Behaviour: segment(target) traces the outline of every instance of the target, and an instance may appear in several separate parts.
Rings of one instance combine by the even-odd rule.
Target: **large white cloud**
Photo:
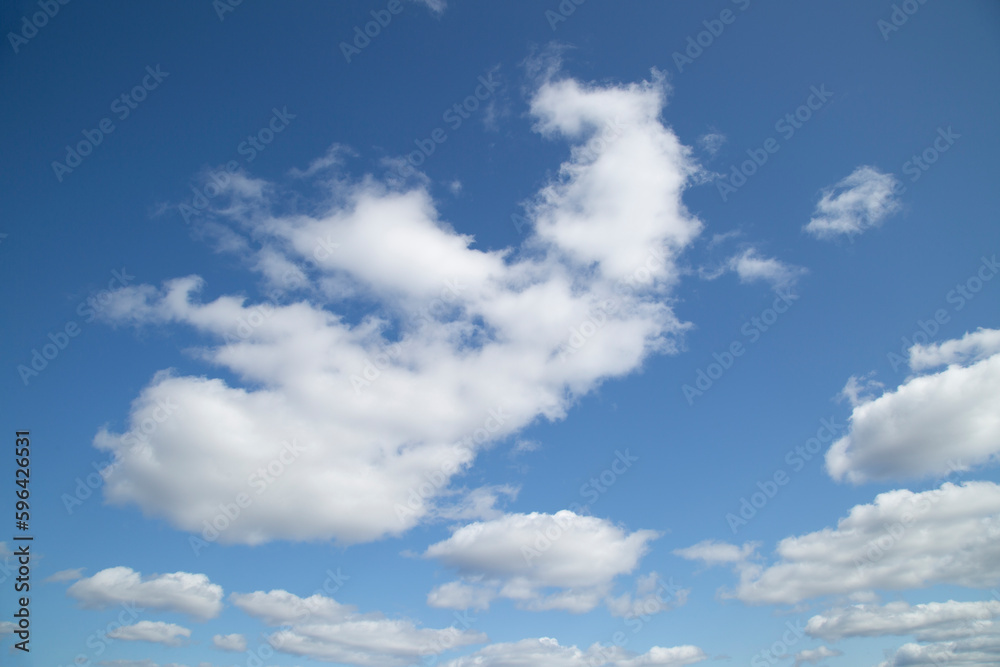
[[[452,627],[441,629],[421,628],[408,619],[389,619],[378,613],[357,613],[354,609],[319,594],[304,599],[282,590],[230,595],[235,606],[268,625],[282,627],[268,636],[267,640],[277,651],[321,661],[378,667],[393,667],[413,664],[421,657],[437,655],[447,650],[487,642],[487,636],[473,629]]]
[[[293,213],[283,208],[280,187],[235,174],[214,202],[212,231],[225,247],[240,253],[279,290],[270,304],[228,295],[202,302],[196,294],[207,286],[197,277],[121,289],[105,311],[112,321],[153,326],[190,326],[206,338],[200,357],[218,369],[210,378],[159,373],[134,401],[128,425],[145,439],[145,447],[132,447],[117,433],[102,429],[94,444],[118,457],[103,486],[109,502],[134,504],[180,528],[215,538],[210,525],[227,526],[216,538],[223,542],[258,543],[273,539],[367,541],[402,532],[426,518],[463,514],[440,508],[450,501],[488,516],[496,511],[453,495],[449,482],[472,464],[483,442],[509,436],[538,418],[561,419],[574,401],[604,380],[634,372],[650,353],[672,351],[685,327],[669,306],[678,256],[700,231],[702,224],[686,211],[680,197],[696,168],[687,150],[660,120],[666,94],[664,82],[598,87],[553,77],[540,82],[529,104],[540,133],[571,142],[571,156],[527,208],[535,229],[520,249],[485,250],[440,218],[424,182],[386,184],[375,178],[327,178],[321,202],[300,202]],[[613,140],[597,143],[588,140],[611,124],[617,129]],[[234,520],[222,516],[243,495],[244,505]]]
[[[604,646],[596,643],[584,651],[574,646],[561,646],[556,639],[544,637],[536,639],[527,639],[516,642],[493,644],[470,655],[447,662],[443,667],[533,667],[537,666],[554,667],[680,667],[707,660],[706,654],[697,646],[687,645],[667,648],[655,646],[645,653],[637,655],[617,646]]]
[[[1000,451],[1000,331],[983,329],[962,338],[934,345],[916,346],[910,349],[910,366],[917,371],[947,364],[946,368],[938,372],[910,377],[894,391],[889,391],[878,397],[856,400],[850,420],[850,432],[832,445],[826,456],[826,468],[834,479],[859,483],[871,480],[936,476],[944,476],[953,471],[962,471],[996,460]]]
[[[735,564],[741,578],[735,590],[723,593],[751,604],[793,604],[813,598],[858,594],[878,590],[906,590],[944,583],[974,588],[986,588],[1000,583],[1000,486],[986,480],[959,484],[945,483],[938,489],[917,493],[907,490],[896,490],[879,494],[872,504],[855,506],[834,528],[828,528],[801,536],[784,538],[777,546],[777,562],[764,567],[753,554]],[[698,558],[695,551],[689,557]]]
[[[629,533],[609,521],[564,510],[554,514],[536,513],[507,515],[495,520],[473,523],[457,529],[448,539],[430,546],[424,554],[458,570],[466,581],[448,583],[432,591],[427,601],[433,606],[460,608],[484,608],[492,598],[500,597],[515,600],[521,607],[534,610],[561,609],[577,612],[589,611],[609,596],[615,578],[634,571],[647,551],[649,542],[658,536],[654,531],[642,530]]]
[[[185,613],[202,620],[217,616],[222,607],[223,588],[210,582],[206,575],[178,572],[145,577],[128,567],[119,566],[102,570],[89,577],[78,580],[68,588],[67,594],[78,600],[86,608],[103,608],[120,604],[133,604],[141,608]]]

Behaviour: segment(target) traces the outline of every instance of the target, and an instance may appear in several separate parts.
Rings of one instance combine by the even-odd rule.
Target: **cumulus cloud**
[[[861,166],[833,187],[824,191],[811,220],[803,229],[819,239],[831,239],[842,235],[853,236],[880,225],[886,218],[900,210],[900,205],[893,191],[898,182],[894,175],[881,172],[871,166]]]
[[[124,603],[132,604],[144,608],[185,613],[201,620],[216,617],[221,610],[223,590],[219,585],[211,583],[206,575],[181,572],[144,577],[130,568],[119,566],[102,570],[91,577],[78,580],[68,588],[67,594],[76,599],[86,608],[103,608]]]
[[[856,484],[874,480],[942,476],[995,461],[1000,453],[1000,330],[981,329],[958,339],[930,345],[916,345],[909,350],[912,370],[922,370],[948,364],[939,372],[912,376],[893,391],[887,391],[878,397],[862,396],[857,390],[857,379],[852,377],[843,393],[854,397],[849,433],[835,442],[826,454],[826,469],[835,480],[846,480]]]
[[[112,629],[108,634],[109,638],[131,641],[142,641],[163,644],[169,646],[181,646],[184,640],[190,637],[191,633],[190,629],[169,623],[148,621],[144,620],[131,625],[126,625]]]
[[[930,644],[907,643],[900,647],[889,660],[880,663],[879,667],[937,667],[941,665],[960,665],[964,667],[992,667],[1000,663],[1000,637],[990,636],[978,638]]]
[[[757,543],[747,543],[742,546],[711,540],[705,540],[689,547],[674,550],[673,553],[686,559],[700,561],[709,566],[723,564],[735,564],[745,561],[756,552]]]
[[[935,642],[989,635],[1000,636],[1000,624],[992,620],[1000,614],[1000,601],[994,600],[965,602],[949,601],[941,603],[934,602],[914,605],[901,601],[880,605],[857,605],[833,609],[810,618],[805,631],[811,636],[834,641],[856,637],[876,637],[888,635],[914,635],[917,640]]]
[[[979,328],[976,332],[966,333],[961,339],[954,339],[935,344],[915,344],[909,350],[909,364],[912,370],[919,371],[944,365],[965,365],[985,359],[1000,352],[1000,330]]]
[[[609,521],[564,510],[556,513],[509,514],[494,520],[469,524],[456,530],[448,539],[429,546],[424,555],[457,570],[464,580],[435,588],[427,598],[430,605],[465,609],[464,602],[478,608],[485,608],[490,600],[500,597],[515,600],[520,607],[533,610],[561,609],[576,612],[590,611],[609,595],[616,577],[633,572],[648,549],[648,543],[659,535],[653,531],[641,530],[629,533]]]
[[[283,626],[267,638],[268,643],[280,652],[321,661],[377,667],[393,667],[413,664],[420,657],[437,655],[447,650],[488,641],[484,634],[465,628],[452,627],[441,629],[419,628],[414,622],[404,619],[389,619],[378,613],[358,613],[354,608],[319,594],[304,599],[282,590],[231,595],[232,603],[243,611],[270,626]]]
[[[244,635],[236,633],[225,635],[214,634],[212,641],[215,648],[227,651],[242,652],[247,649],[247,641]]]
[[[516,642],[493,644],[470,655],[447,662],[444,667],[523,667],[529,665],[544,665],[548,667],[679,667],[696,663],[708,658],[698,646],[687,645],[667,648],[655,646],[645,653],[637,655],[617,646],[606,646],[595,644],[585,651],[573,646],[561,647],[556,639],[545,637],[536,639],[527,639]]]
[[[762,281],[770,284],[773,289],[787,291],[792,289],[799,278],[807,272],[804,268],[791,265],[776,259],[761,256],[755,248],[748,248],[728,260],[728,269],[735,272],[743,283]]]
[[[795,654],[795,660],[794,667],[800,667],[805,664],[816,664],[825,659],[842,655],[841,651],[824,646],[821,646],[814,649],[807,649],[800,651]]]
[[[158,373],[133,402],[128,426],[144,434],[146,446],[131,456],[121,434],[102,429],[94,445],[118,457],[103,486],[108,502],[133,505],[186,531],[209,534],[211,520],[243,493],[253,501],[218,536],[219,542],[254,544],[276,539],[335,539],[348,545],[400,534],[423,521],[446,516],[496,516],[487,494],[468,498],[452,492],[451,481],[470,467],[483,445],[516,433],[538,418],[561,419],[573,403],[605,380],[635,372],[650,354],[673,352],[687,325],[678,320],[669,303],[680,275],[677,260],[703,227],[683,206],[682,195],[696,169],[688,150],[660,120],[667,89],[661,77],[637,84],[594,86],[549,74],[530,97],[537,132],[571,145],[570,157],[526,207],[532,230],[520,248],[484,249],[439,215],[424,180],[392,185],[373,177],[326,179],[320,203],[299,198],[295,211],[287,211],[281,188],[237,173],[204,213],[229,234],[227,245],[270,281],[272,298],[259,303],[231,295],[202,300],[207,284],[196,275],[172,280],[161,287],[138,285],[120,289],[104,312],[114,322],[169,328],[190,327],[206,340],[194,353],[214,370],[209,376]],[[595,149],[587,140],[611,123],[619,128],[617,137]],[[289,438],[298,442],[299,456],[286,465],[276,461]]]
[[[747,560],[735,564],[740,581],[733,591],[723,591],[723,597],[733,597],[750,604],[793,604],[819,597],[864,594],[877,590],[906,590],[940,584],[951,584],[974,588],[986,588],[1000,583],[1000,486],[986,480],[960,484],[944,483],[940,488],[918,493],[907,490],[896,490],[879,494],[872,504],[855,506],[835,527],[781,540],[776,548],[777,562],[768,566]]]

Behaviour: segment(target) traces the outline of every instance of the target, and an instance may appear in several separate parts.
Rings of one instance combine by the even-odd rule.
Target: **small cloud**
[[[293,167],[288,173],[295,178],[309,178],[322,171],[343,165],[345,157],[349,156],[356,155],[351,149],[345,146],[334,143],[327,151],[324,155],[313,160],[304,171]]]
[[[446,0],[413,0],[413,1],[426,6],[429,10],[435,14],[440,15],[443,13],[446,8],[447,4]]]
[[[190,638],[191,630],[174,624],[157,621],[156,622],[143,620],[133,625],[120,626],[107,633],[109,638],[127,641],[141,641],[153,643],[158,643],[168,646],[181,646],[186,638]]]
[[[733,230],[721,234],[717,233],[713,234],[708,244],[708,248],[712,248],[730,239],[740,237],[743,233],[738,230]]]
[[[737,273],[741,282],[746,283],[761,281],[769,282],[776,291],[787,290],[791,289],[800,277],[807,272],[804,268],[792,265],[773,258],[763,257],[753,248],[749,248],[729,259],[727,268]]]
[[[723,134],[715,132],[711,132],[702,136],[698,140],[699,146],[711,156],[714,156],[720,149],[727,139]]]
[[[726,564],[738,564],[746,562],[755,552],[759,544],[754,542],[748,542],[741,546],[709,539],[688,547],[674,550],[672,553],[688,560],[700,561],[706,566]]]
[[[244,635],[236,633],[225,635],[214,635],[212,641],[214,647],[221,650],[239,652],[247,651],[247,642]]]
[[[61,570],[44,579],[44,582],[49,583],[56,583],[76,580],[81,578],[84,568],[75,568],[73,569]]]
[[[795,660],[794,667],[800,667],[805,664],[816,664],[826,658],[838,657],[842,655],[841,651],[824,646],[821,646],[815,649],[808,649],[800,651],[795,654]]]
[[[879,226],[885,218],[897,212],[901,206],[893,191],[899,182],[892,174],[883,173],[871,166],[860,166],[851,174],[831,188],[824,190],[813,217],[803,230],[820,239],[827,240],[843,235],[852,237],[870,228]]]

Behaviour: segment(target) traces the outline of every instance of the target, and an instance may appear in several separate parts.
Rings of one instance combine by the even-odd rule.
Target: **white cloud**
[[[1000,330],[979,328],[976,332],[966,334],[960,339],[954,339],[936,344],[915,344],[909,350],[909,365],[915,372],[943,365],[967,365],[971,362],[976,362],[1000,353]]]
[[[17,631],[17,626],[12,622],[4,621],[0,623],[0,635],[11,634]]]
[[[127,625],[115,628],[108,632],[108,638],[130,641],[143,641],[163,644],[169,646],[179,646],[183,644],[183,640],[189,638],[191,634],[190,629],[169,623],[143,620],[131,625]]]
[[[914,643],[905,644],[897,650],[890,660],[880,663],[879,667],[937,667],[941,665],[959,665],[965,667],[994,667],[1000,663],[1000,637],[990,636],[963,640],[922,645]]]
[[[127,567],[118,566],[103,570],[88,578],[81,579],[70,586],[66,593],[88,608],[102,608],[128,602],[139,607],[160,610],[182,612],[202,620],[214,617],[221,611],[223,591],[221,586],[211,583],[206,575],[181,572],[144,577]]]
[[[627,592],[617,597],[606,598],[605,603],[612,616],[629,619],[637,617],[645,617],[674,609],[686,604],[690,590],[682,588],[673,583],[672,577],[668,582],[664,582],[655,571],[636,578],[636,588],[635,593]]]
[[[434,13],[439,14],[443,13],[447,6],[447,0],[412,0],[424,5]]]
[[[430,607],[466,610],[487,610],[490,602],[494,599],[496,592],[486,587],[468,584],[458,581],[452,581],[434,588],[427,596],[427,602]]]
[[[845,395],[854,395],[849,433],[834,443],[826,454],[826,469],[835,480],[847,480],[855,484],[873,480],[942,476],[995,461],[1000,453],[1000,352],[997,346],[1000,331],[980,329],[976,333],[935,345],[913,347],[910,351],[911,365],[916,370],[947,364],[947,368],[938,372],[910,377],[894,391],[889,391],[876,398],[860,395],[853,376],[844,390]]]
[[[82,577],[83,568],[75,568],[73,569],[61,570],[47,577],[44,581],[50,583],[57,583],[76,580]]]
[[[547,667],[679,667],[707,660],[705,653],[698,647],[689,645],[667,648],[654,646],[645,654],[637,655],[617,646],[606,646],[595,644],[585,651],[573,646],[562,647],[556,639],[544,637],[536,639],[527,639],[516,642],[493,644],[470,655],[447,662],[443,667],[522,667],[543,665]]]
[[[728,270],[736,272],[741,282],[746,283],[761,281],[769,283],[774,290],[790,290],[801,276],[807,272],[804,268],[791,265],[776,259],[761,256],[755,248],[748,248],[728,260]]]
[[[674,550],[673,553],[686,559],[700,561],[708,566],[731,563],[736,564],[744,561],[754,554],[758,543],[748,543],[740,547],[732,544],[710,540],[705,540],[689,547]]]
[[[355,606],[341,604],[331,598],[318,594],[303,598],[282,590],[274,590],[267,592],[259,591],[247,594],[232,593],[230,599],[236,607],[272,626],[279,626],[309,619],[313,621],[338,622],[345,620],[356,612]]]
[[[807,623],[806,632],[811,636],[833,641],[855,637],[876,637],[888,635],[913,635],[920,641],[936,642],[988,635],[1000,635],[1000,624],[992,620],[1000,614],[1000,601],[993,600],[985,601],[961,602],[950,600],[942,603],[935,602],[914,605],[901,601],[880,605],[857,605],[835,609],[813,616]]]
[[[715,132],[710,132],[698,138],[699,145],[711,156],[714,156],[725,142],[726,138],[723,134]]]
[[[821,646],[814,649],[807,649],[800,651],[795,654],[795,660],[794,667],[799,667],[804,664],[816,664],[825,659],[842,655],[841,651],[824,646]]]
[[[389,619],[378,613],[357,614],[354,608],[318,594],[305,599],[281,590],[230,595],[234,605],[270,626],[285,626],[269,636],[266,641],[278,651],[316,660],[376,667],[394,667],[412,664],[417,658],[441,654],[445,650],[487,642],[487,637],[480,632],[452,627],[441,629],[418,628],[412,621],[404,619]]]
[[[872,227],[880,226],[883,220],[900,209],[900,205],[893,191],[898,181],[892,174],[883,173],[870,166],[861,166],[833,187],[824,191],[815,211],[814,216],[804,229],[817,238],[829,239],[842,235],[854,236]]]
[[[239,652],[247,651],[247,641],[244,635],[236,633],[226,635],[221,635],[217,634],[213,636],[212,642],[214,647],[221,650]]]
[[[428,598],[429,604],[450,607],[466,601],[484,609],[490,599],[498,597],[515,600],[520,607],[533,610],[561,609],[577,612],[590,611],[610,594],[615,577],[633,572],[648,549],[648,542],[657,537],[655,531],[641,530],[629,533],[609,521],[564,510],[553,514],[509,514],[494,520],[469,524],[456,530],[448,539],[430,546],[424,554],[458,570],[465,583],[446,584],[432,591]]]
[[[907,590],[939,584],[951,584],[974,588],[985,588],[1000,583],[1000,486],[986,480],[959,484],[945,483],[938,489],[917,493],[907,490],[896,490],[879,494],[872,504],[855,506],[834,528],[828,528],[801,536],[784,538],[777,547],[778,562],[766,567],[748,560],[735,565],[741,579],[734,591],[723,591],[723,597],[734,597],[751,604],[791,604],[825,596],[844,596],[878,590]]]
[[[530,102],[539,132],[571,142],[571,157],[528,207],[534,230],[520,249],[484,250],[440,218],[423,180],[404,189],[369,178],[325,180],[323,201],[283,212],[280,188],[238,174],[206,215],[246,242],[228,244],[279,287],[284,257],[308,278],[298,291],[281,291],[269,307],[227,295],[203,303],[194,295],[205,286],[197,276],[173,280],[160,289],[146,285],[120,289],[106,311],[112,321],[157,326],[189,325],[206,339],[197,356],[219,369],[206,377],[158,373],[133,403],[128,427],[141,427],[169,402],[176,415],[157,425],[141,455],[129,456],[121,435],[102,429],[94,444],[121,457],[104,484],[105,497],[114,504],[134,504],[184,530],[199,533],[243,492],[253,500],[218,538],[219,542],[254,544],[276,539],[363,542],[400,534],[422,521],[449,515],[442,505],[480,509],[483,516],[496,516],[483,495],[457,498],[449,483],[469,468],[486,442],[511,436],[538,418],[561,419],[579,397],[595,389],[603,380],[635,372],[650,354],[674,351],[686,327],[668,305],[678,277],[677,258],[701,231],[701,223],[685,209],[681,196],[696,168],[687,149],[660,120],[667,89],[660,76],[650,83],[597,87],[566,79],[543,80]],[[295,438],[302,453],[259,493],[252,485],[255,473],[278,457],[284,441]],[[583,151],[591,134],[618,120],[620,133],[600,151]],[[350,318],[335,313],[360,310],[369,314]]]

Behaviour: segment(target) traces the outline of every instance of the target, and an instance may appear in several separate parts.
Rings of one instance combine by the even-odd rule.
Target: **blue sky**
[[[999,147],[1000,8],[989,2],[764,3],[753,0],[682,3],[388,1],[356,3],[82,3],[16,1],[3,5],[0,265],[7,290],[1,384],[4,432],[31,431],[30,528],[2,535],[4,664],[81,666],[529,665],[985,665],[1000,662],[1000,403],[1000,338],[996,158]],[[17,635],[16,536],[31,535],[29,645]],[[14,456],[1,464],[14,514]]]

